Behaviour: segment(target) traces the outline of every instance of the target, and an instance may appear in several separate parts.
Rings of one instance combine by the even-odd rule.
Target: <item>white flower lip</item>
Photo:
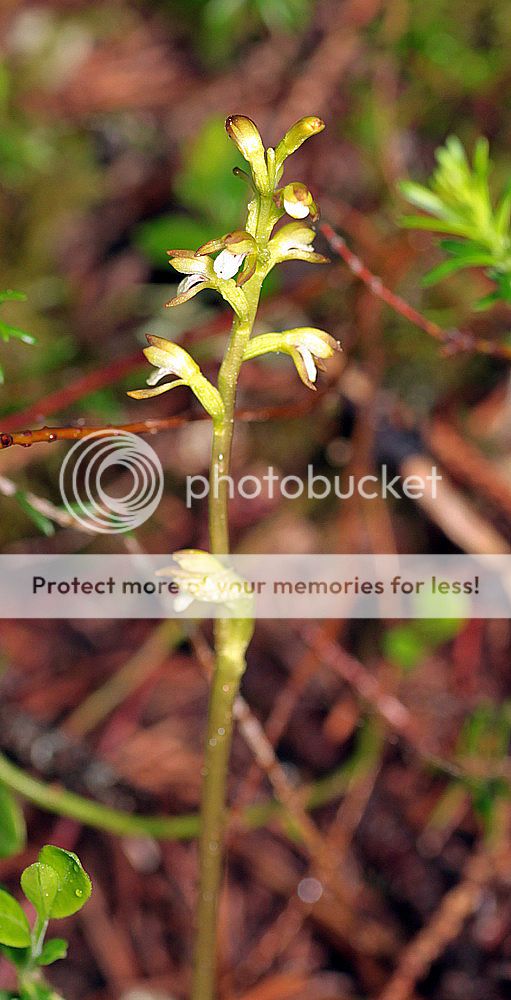
[[[186,293],[191,288],[200,283],[204,283],[207,279],[207,275],[203,272],[197,272],[188,275],[180,281],[179,285],[178,285],[176,294],[179,295]]]
[[[313,355],[309,349],[302,345],[297,345],[297,349],[303,359],[307,375],[311,382],[315,382],[317,378],[317,370]]]
[[[303,202],[299,201],[291,201],[288,199],[284,198],[284,207],[287,214],[293,218],[300,219],[306,218],[310,213],[309,206]]]
[[[226,280],[234,277],[237,273],[246,255],[247,254],[234,254],[225,248],[216,258],[213,265],[216,275],[222,279]]]

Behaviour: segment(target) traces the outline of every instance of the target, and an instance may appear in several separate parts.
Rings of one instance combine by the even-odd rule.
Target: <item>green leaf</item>
[[[504,236],[508,235],[511,215],[511,182],[509,182],[503,194],[495,212],[495,224],[499,235]]]
[[[489,143],[487,137],[480,137],[477,141],[475,145],[473,157],[473,166],[474,172],[482,183],[486,183],[488,177],[490,164],[489,163]]]
[[[22,948],[29,947],[31,942],[30,929],[29,922],[19,903],[5,890],[0,889],[0,943],[17,948]]]
[[[439,243],[441,249],[458,258],[465,258],[470,257],[477,253],[480,254],[488,254],[488,248],[484,243],[479,243],[473,240],[460,240],[442,239]]]
[[[424,216],[406,216],[400,219],[400,224],[404,227],[462,236],[464,237],[471,236],[470,228],[467,224],[459,222],[460,223],[451,222],[440,219],[434,219]]]
[[[403,196],[413,205],[436,215],[444,215],[444,206],[442,200],[427,188],[417,183],[410,181],[400,181],[399,188]]]
[[[20,507],[24,512],[33,522],[40,531],[47,537],[52,537],[55,533],[55,527],[52,521],[33,506],[24,492],[18,489],[14,495],[17,502]]]
[[[0,304],[7,301],[26,301],[27,297],[25,293],[19,291],[7,289],[8,290],[0,290]]]
[[[474,310],[482,312],[487,310],[498,302],[502,300],[502,296],[498,290],[496,290],[479,299],[472,307]]]
[[[18,801],[4,785],[0,784],[0,858],[7,858],[19,852],[24,848],[26,841],[26,828],[22,809]]]
[[[0,945],[0,953],[4,955],[5,958],[18,968],[23,968],[28,962],[31,956],[31,947],[19,948],[12,947],[5,945]]]
[[[445,278],[458,271],[468,267],[485,266],[491,265],[493,258],[488,254],[475,254],[462,258],[451,259],[443,262],[431,270],[428,274],[423,277],[422,281],[423,287],[430,287]]]
[[[26,344],[33,345],[36,343],[36,338],[32,335],[21,329],[13,326],[2,321],[0,321],[0,336],[5,342],[9,342],[10,339],[16,339]]]
[[[56,870],[48,864],[36,862],[25,869],[21,876],[21,886],[26,897],[33,904],[42,920],[49,920],[53,905],[60,887],[60,881]]]
[[[46,966],[52,964],[56,961],[66,957],[68,949],[68,943],[65,939],[55,938],[45,942],[40,955],[36,963],[41,966]]]
[[[90,878],[84,870],[78,857],[72,852],[47,844],[39,853],[38,861],[55,869],[59,879],[59,887],[51,908],[50,917],[55,918],[61,918],[69,916],[80,910],[90,896],[92,889]]]

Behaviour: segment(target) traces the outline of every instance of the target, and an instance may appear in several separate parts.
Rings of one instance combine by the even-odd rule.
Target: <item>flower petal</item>
[[[177,289],[177,294],[180,295],[186,292],[197,284],[204,282],[204,276],[201,274],[189,274],[183,279],[179,283]]]
[[[310,213],[309,206],[304,202],[292,200],[284,197],[283,202],[286,213],[296,219],[302,219],[307,217]]]
[[[213,265],[216,275],[222,279],[226,280],[234,277],[237,273],[246,254],[237,254],[225,249],[218,256],[215,260]]]
[[[310,350],[302,345],[301,345],[296,348],[302,356],[308,378],[311,382],[315,382],[317,378],[317,370],[313,355]]]
[[[152,388],[146,389],[128,391],[127,395],[136,399],[142,399],[151,398],[162,394],[176,387],[188,384],[183,380],[176,380],[176,381]]]
[[[169,262],[174,269],[180,273],[186,275],[197,275],[205,277],[211,275],[211,261],[206,257],[194,257],[184,258],[172,258]]]
[[[208,281],[201,281],[191,286],[185,291],[180,292],[178,287],[176,296],[165,303],[165,307],[174,307],[182,304],[188,301],[204,289],[213,288],[215,287],[213,283]]]

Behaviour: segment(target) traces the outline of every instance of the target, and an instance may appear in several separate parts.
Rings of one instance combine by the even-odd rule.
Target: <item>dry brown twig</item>
[[[429,922],[412,940],[403,950],[397,967],[378,1000],[408,1000],[413,995],[415,986],[427,973],[433,962],[439,958],[449,944],[459,935],[465,922],[477,910],[483,890],[492,875],[492,868],[490,856],[484,845],[480,845],[467,861],[461,882],[444,896],[438,909]]]

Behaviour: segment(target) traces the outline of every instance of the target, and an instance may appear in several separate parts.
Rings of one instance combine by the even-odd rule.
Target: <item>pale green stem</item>
[[[223,848],[226,808],[226,788],[232,733],[233,706],[245,665],[245,643],[239,641],[238,622],[232,619],[218,619],[215,624],[215,667],[210,696],[206,741],[199,852],[199,892],[192,1000],[215,1000],[218,907],[223,868]],[[228,481],[231,455],[237,383],[246,345],[251,335],[257,311],[261,287],[265,274],[263,255],[272,227],[270,218],[272,198],[260,196],[255,237],[260,251],[260,261],[253,276],[244,287],[247,303],[247,315],[234,321],[226,353],[219,372],[218,386],[224,405],[224,416],[214,425],[210,478],[209,508],[210,548],[214,554],[223,555],[229,553],[228,498]]]
[[[146,836],[161,840],[191,840],[199,835],[199,814],[185,814],[178,816],[146,816],[129,813],[105,806],[58,786],[54,783],[48,784],[31,776],[0,753],[0,781],[13,791],[42,810],[56,815],[69,817],[86,826],[122,836]],[[317,808],[337,798],[344,792],[349,774],[349,766],[344,765],[313,784],[300,788],[307,809]],[[285,811],[275,799],[245,808],[237,818],[237,822],[251,829],[259,828],[276,818],[285,823]]]

